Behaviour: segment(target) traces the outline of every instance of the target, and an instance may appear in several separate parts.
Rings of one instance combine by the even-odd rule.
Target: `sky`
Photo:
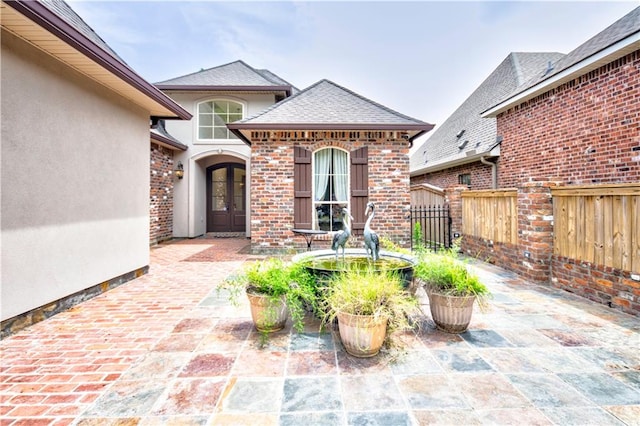
[[[148,81],[154,83],[240,60],[257,69],[268,69],[301,90],[323,79],[328,79],[380,104],[417,119],[437,125],[444,122],[511,52],[555,52],[568,53],[640,5],[637,0],[617,1],[407,1],[174,1],[113,1],[67,0],[70,5],[127,64]],[[428,134],[414,143],[414,147],[420,146]]]

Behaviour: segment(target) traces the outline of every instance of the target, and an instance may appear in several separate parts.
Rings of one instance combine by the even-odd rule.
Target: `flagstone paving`
[[[425,316],[417,333],[398,336],[405,344],[404,352],[392,351],[370,359],[357,359],[346,354],[334,330],[320,332],[318,320],[308,317],[304,333],[291,332],[290,326],[273,334],[262,348],[259,334],[253,329],[246,301],[235,307],[215,288],[246,261],[259,257],[249,255],[246,238],[180,240],[151,249],[150,273],[2,340],[0,375],[0,425],[466,425],[479,424],[562,425],[640,425],[640,319],[585,300],[556,289],[529,284],[513,274],[486,263],[473,265],[495,295],[486,313],[476,309],[469,331],[457,336],[435,330],[423,292],[419,290]]]

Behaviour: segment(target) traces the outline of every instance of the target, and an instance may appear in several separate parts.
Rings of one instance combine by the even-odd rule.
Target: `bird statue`
[[[345,247],[348,240],[351,234],[349,225],[349,221],[353,219],[348,209],[345,206],[342,210],[343,216],[343,229],[334,234],[331,248],[335,251],[336,261],[338,257],[338,251],[339,247],[342,247],[342,256],[343,262],[345,255]]]
[[[374,261],[379,260],[379,250],[380,246],[378,234],[371,230],[370,225],[375,213],[375,206],[372,202],[368,202],[366,206],[365,213],[366,217],[371,210],[371,214],[368,217],[363,232],[365,249],[369,257]]]

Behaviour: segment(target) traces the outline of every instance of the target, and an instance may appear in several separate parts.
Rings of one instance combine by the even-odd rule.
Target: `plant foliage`
[[[343,312],[356,315],[372,315],[376,317],[382,317],[388,319],[387,332],[388,337],[393,331],[406,330],[414,327],[408,320],[412,315],[419,313],[418,300],[403,289],[400,277],[395,273],[387,271],[376,271],[370,268],[365,270],[359,269],[353,269],[335,274],[330,280],[326,289],[323,304],[325,315],[324,319],[325,323],[333,322],[339,312]]]

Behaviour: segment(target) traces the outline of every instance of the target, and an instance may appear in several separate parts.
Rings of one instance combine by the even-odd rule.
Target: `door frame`
[[[206,204],[205,202],[206,214],[205,232],[246,232],[247,228],[246,219],[248,212],[247,204],[248,184],[248,176],[246,164],[232,161],[228,161],[207,166],[205,170],[205,177],[206,181],[205,190]],[[232,206],[228,211],[228,227],[224,230],[213,230],[214,226],[212,216],[212,188],[211,175],[212,171],[223,168],[227,170],[226,187],[228,197],[234,198],[234,175],[233,170],[238,169],[244,170],[245,174],[245,188],[242,198],[244,205],[244,215],[244,219],[241,224],[235,224],[234,219],[235,210]]]

